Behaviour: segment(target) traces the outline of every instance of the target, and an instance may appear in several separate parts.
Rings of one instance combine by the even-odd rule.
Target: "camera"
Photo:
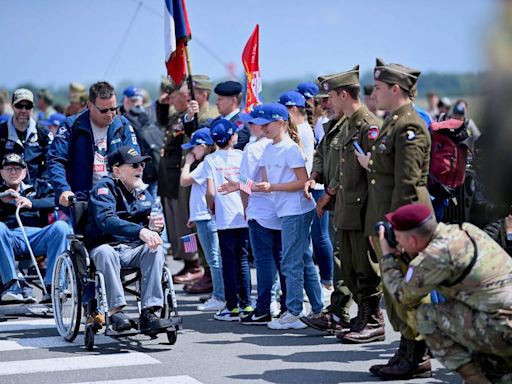
[[[379,237],[379,231],[381,226],[384,227],[384,236],[387,241],[392,248],[396,248],[398,243],[397,243],[393,229],[391,224],[387,221],[380,221],[375,224],[375,232]]]

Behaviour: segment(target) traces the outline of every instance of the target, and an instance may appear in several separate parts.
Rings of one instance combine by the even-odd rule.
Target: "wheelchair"
[[[83,241],[84,237],[79,232],[80,228],[85,228],[87,212],[87,202],[71,199],[71,219],[76,233],[68,235],[69,249],[57,257],[53,273],[51,296],[55,322],[58,332],[65,340],[72,342],[78,335],[82,321],[82,309],[86,318],[84,333],[84,343],[87,351],[93,351],[95,335],[104,327],[104,335],[113,337],[128,336],[141,334],[140,327],[137,320],[132,319],[132,323],[136,329],[120,332],[113,330],[109,321],[110,315],[107,299],[107,293],[103,274],[95,269]],[[164,266],[161,280],[164,297],[164,302],[160,314],[161,318],[171,320],[171,326],[165,329],[145,334],[154,339],[157,334],[166,332],[168,341],[172,346],[177,342],[178,330],[182,329],[182,319],[178,314],[177,303],[171,274],[168,268]],[[136,298],[139,315],[141,310],[140,280],[141,276],[139,269],[123,269],[122,274],[124,292],[131,294]]]

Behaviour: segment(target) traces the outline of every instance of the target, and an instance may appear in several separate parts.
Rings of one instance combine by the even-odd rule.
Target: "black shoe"
[[[126,331],[132,328],[132,324],[130,320],[127,316],[123,311],[120,311],[115,313],[110,316],[110,322],[112,325],[113,330],[119,332]]]
[[[169,319],[163,319],[157,316],[152,310],[148,309],[143,309],[140,317],[139,324],[141,333],[149,334],[153,333],[154,334],[167,328],[172,326],[172,321]]]
[[[241,324],[250,325],[267,325],[268,322],[272,321],[272,316],[269,314],[263,314],[261,315],[256,313],[256,311],[254,311],[249,313],[249,314],[244,316],[240,316],[240,322]]]

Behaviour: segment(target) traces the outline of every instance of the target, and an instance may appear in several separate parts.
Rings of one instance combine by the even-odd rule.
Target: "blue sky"
[[[241,52],[256,23],[260,23],[260,69],[264,81],[317,75],[347,70],[359,63],[362,71],[370,70],[379,56],[387,62],[398,62],[426,71],[451,72],[475,72],[485,69],[483,46],[488,28],[497,17],[499,0],[244,0],[186,0],[193,37],[190,46],[193,73],[207,74],[216,80],[227,77],[225,64],[234,63],[239,74],[242,70]],[[30,82],[45,86],[61,86],[73,81],[89,82],[104,79],[116,84],[125,80],[136,82],[148,80],[157,82],[164,71],[163,24],[163,0],[136,0],[0,0],[0,53],[0,87],[15,87],[22,83]],[[204,46],[215,53],[215,58],[207,52]]]

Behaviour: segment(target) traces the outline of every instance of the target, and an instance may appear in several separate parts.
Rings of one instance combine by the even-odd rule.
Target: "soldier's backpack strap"
[[[468,232],[465,229],[464,231],[471,241],[473,245],[474,249],[474,253],[472,258],[470,262],[461,274],[455,281],[447,283],[443,283],[442,285],[446,287],[451,287],[458,284],[464,280],[465,278],[470,272],[475,264],[477,260],[478,255],[478,251],[476,242],[473,237],[470,236]]]

